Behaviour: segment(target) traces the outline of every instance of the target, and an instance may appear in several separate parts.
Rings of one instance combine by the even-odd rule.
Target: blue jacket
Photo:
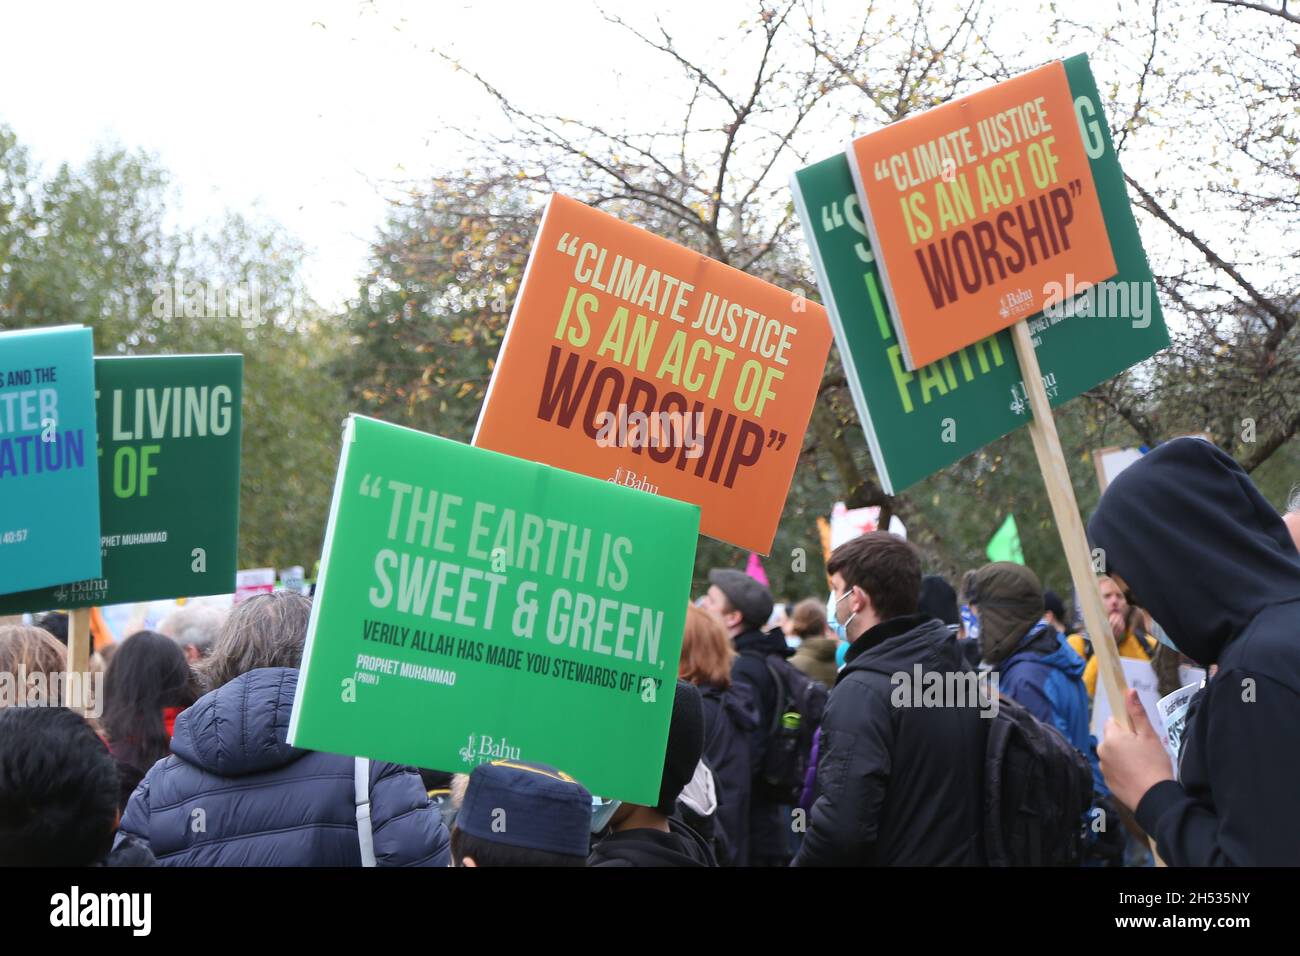
[[[296,669],[269,668],[250,671],[203,697],[176,719],[170,756],[154,764],[132,795],[119,828],[119,842],[129,834],[147,845],[162,866],[360,866],[360,854],[356,822],[353,757],[297,749],[285,743],[298,674]],[[371,761],[370,794],[375,858],[379,866],[448,866],[449,836],[436,807],[430,802],[417,771],[392,764]]]
[[[1102,794],[1109,794],[1100,771],[1095,738],[1090,734],[1088,694],[1082,679],[1086,663],[1053,628],[1040,621],[1026,635],[999,667],[999,689],[1025,708],[1039,720],[1056,728],[1082,754],[1088,759],[1093,771],[1095,789]]]

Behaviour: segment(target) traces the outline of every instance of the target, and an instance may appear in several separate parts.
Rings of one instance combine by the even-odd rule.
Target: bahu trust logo
[[[459,754],[463,762],[473,766],[493,760],[521,760],[521,748],[508,745],[507,738],[503,737],[498,740],[491,736],[470,733],[465,747],[460,748]]]
[[[1032,291],[1026,288],[1019,288],[1007,292],[999,298],[999,315],[1005,320],[1034,312],[1035,298]]]
[[[85,580],[59,586],[54,593],[55,602],[61,607],[71,603],[80,606],[98,605],[106,603],[109,589],[109,579],[105,578]]]

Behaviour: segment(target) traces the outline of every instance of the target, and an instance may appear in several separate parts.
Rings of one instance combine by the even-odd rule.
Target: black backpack
[[[755,794],[768,801],[784,805],[797,805],[804,783],[816,733],[820,725],[829,694],[825,686],[805,675],[785,659],[772,655],[765,655],[764,660],[775,687],[775,702],[772,719],[767,731],[767,744],[761,767],[755,777]]]
[[[1093,800],[1093,776],[1087,760],[1054,728],[1041,722],[1020,705],[1004,695],[999,695],[999,707],[988,732],[983,800],[985,848],[988,866],[1078,866],[1083,856],[1088,812]]]

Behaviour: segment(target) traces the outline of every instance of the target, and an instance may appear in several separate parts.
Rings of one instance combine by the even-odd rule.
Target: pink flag
[[[760,583],[765,587],[771,587],[758,555],[754,552],[750,552],[746,569],[746,574]]]

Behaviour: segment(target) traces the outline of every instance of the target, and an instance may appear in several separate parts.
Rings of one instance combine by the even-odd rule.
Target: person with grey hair
[[[1287,511],[1283,517],[1283,521],[1298,552],[1300,552],[1300,483],[1297,483],[1292,489],[1288,502]]]
[[[230,611],[209,657],[196,669],[207,692],[176,718],[170,756],[154,764],[132,795],[119,828],[119,839],[133,837],[149,847],[162,866],[448,866],[449,835],[416,770],[394,764],[300,749],[287,744],[287,733],[311,609],[311,599],[291,591],[253,596]],[[359,808],[367,800],[369,807],[368,826]]]
[[[168,615],[159,626],[159,632],[175,641],[185,653],[187,660],[194,665],[209,656],[226,617],[225,613],[212,605],[190,602]]]

